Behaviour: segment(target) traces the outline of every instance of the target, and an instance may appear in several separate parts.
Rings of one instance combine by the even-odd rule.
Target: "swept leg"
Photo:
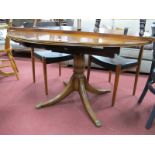
[[[59,102],[69,95],[73,90],[72,83],[72,81],[70,81],[63,91],[55,97],[52,99],[46,102],[42,103],[36,105],[36,108],[40,108],[48,106],[55,104]]]
[[[100,127],[101,125],[101,121],[97,119],[95,114],[90,105],[86,92],[84,82],[84,80],[80,79],[79,93],[82,101],[89,116],[93,122],[97,127]]]
[[[110,91],[111,90],[107,90],[97,89],[92,86],[85,80],[86,86],[86,90],[92,93],[100,95],[101,94],[109,93]]]

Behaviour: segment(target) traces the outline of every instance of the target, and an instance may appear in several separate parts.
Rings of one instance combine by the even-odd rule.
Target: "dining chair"
[[[5,39],[5,43],[4,48],[3,46],[1,50],[0,48],[0,63],[1,61],[0,65],[0,74],[4,75],[5,76],[15,75],[17,79],[18,80],[19,80],[18,71],[18,69],[14,58],[12,54],[12,50],[10,44],[10,39],[7,35]],[[11,67],[13,71],[11,72],[6,72],[1,70],[2,69],[8,67],[6,68]]]
[[[47,50],[41,50],[43,51],[36,49],[35,51],[33,48],[31,54],[32,66],[33,80],[34,84],[36,80],[35,75],[35,58],[39,59],[42,62],[43,66],[43,72],[44,80],[45,90],[45,94],[48,95],[48,89],[47,74],[47,64],[55,63],[59,63],[59,76],[61,76],[61,66],[60,62],[69,60],[73,59],[73,56],[69,54],[55,52]]]
[[[151,91],[152,89],[150,88],[153,88],[148,86],[152,84],[151,83],[153,84],[155,81],[155,43],[153,43],[153,58],[151,66],[149,75],[147,81],[143,90],[141,94],[141,95],[138,100],[138,104],[141,104],[145,96],[149,89],[149,87]]]
[[[113,70],[115,73],[115,77],[113,90],[112,99],[112,106],[114,106],[115,105],[116,95],[118,87],[119,80],[120,74],[121,72],[133,67],[136,67],[136,72],[134,85],[133,92],[132,94],[135,95],[137,84],[139,72],[140,70],[141,60],[143,52],[143,46],[141,46],[140,49],[139,56],[138,54],[138,59],[132,59],[123,57],[119,55],[120,49],[120,48],[116,50],[112,50],[112,48],[111,47],[111,51],[107,51],[106,53],[106,48],[102,49],[98,49],[98,50],[104,50],[103,55],[101,56],[89,55],[88,61],[87,78],[88,82],[90,77],[91,63],[94,63],[104,68],[105,69],[109,70],[109,80],[107,81],[111,82],[111,78],[112,72]],[[126,28],[121,31],[118,29],[119,34],[122,33],[122,35],[126,35],[127,33],[127,28]],[[117,29],[115,30],[113,30],[115,34],[117,34]],[[93,50],[97,50],[97,49],[93,49]],[[131,51],[132,53],[132,48]]]
[[[59,76],[61,76],[61,62],[63,61],[67,61],[73,59],[73,56],[70,54],[60,53],[56,51],[44,50],[36,49],[32,49],[31,52],[32,68],[33,80],[34,84],[36,80],[35,75],[35,58],[39,59],[42,62],[43,66],[44,85],[45,87],[45,94],[48,95],[48,88],[47,71],[47,64],[55,63],[59,63]],[[55,29],[56,27],[59,28],[54,22],[49,22],[49,26],[47,22],[45,24],[40,22],[35,21],[37,29],[38,28],[47,28],[51,29],[53,28]],[[65,25],[66,26],[68,26],[66,22]],[[64,25],[64,20],[63,23]]]
[[[151,67],[151,71],[147,81],[145,87],[139,100],[138,99],[138,104],[142,104],[141,103],[143,99],[146,94],[147,91],[150,90],[150,92],[154,94],[155,96],[155,89],[153,85],[155,82],[155,64],[154,60],[155,62],[155,58],[152,63],[153,64],[152,66],[154,67]],[[155,118],[155,105],[154,105],[151,112],[150,113],[149,117],[146,124],[146,129],[150,129],[152,126],[153,122]]]
[[[143,90],[140,97],[139,97],[138,102],[139,106],[141,104],[144,98],[148,91],[148,90],[155,95],[155,89],[153,85],[155,82],[155,43],[153,43],[153,58],[151,67],[149,75],[147,81]],[[153,122],[155,118],[155,105],[154,105],[151,112],[146,124],[146,129],[150,129],[152,126]]]

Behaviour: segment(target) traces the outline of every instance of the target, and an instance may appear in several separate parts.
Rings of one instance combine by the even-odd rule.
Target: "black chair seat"
[[[115,70],[117,65],[120,65],[122,69],[126,69],[126,68],[130,67],[134,66],[133,67],[137,64],[138,64],[138,61],[135,59],[130,59],[118,56],[117,56],[114,58],[99,56],[95,56],[93,55],[91,59],[93,60],[93,62],[101,66],[106,68],[107,69],[113,70],[113,71]]]
[[[37,57],[37,58],[42,60],[43,58],[45,60],[47,64],[52,63],[58,62],[65,61],[69,60],[73,58],[73,56],[69,54],[61,53],[50,51],[48,50],[40,51],[36,50],[38,51],[34,51],[34,56]]]

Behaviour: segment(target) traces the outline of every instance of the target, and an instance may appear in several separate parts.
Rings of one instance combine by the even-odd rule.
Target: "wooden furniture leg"
[[[11,64],[10,65],[6,65],[0,66],[0,68],[9,67],[11,67],[13,71],[14,72],[5,72],[0,70],[0,74],[4,75],[2,76],[6,76],[15,75],[18,81],[19,79],[18,72],[17,71],[17,67],[15,63],[14,63],[12,58],[14,58],[10,55],[8,55],[9,60],[8,58],[8,60],[3,59],[5,60],[0,60],[4,62],[7,61]]]
[[[36,106],[37,109],[45,107],[50,106],[59,102],[69,95],[73,90],[72,87],[72,79],[67,85],[62,92],[52,99],[48,101],[38,104]]]
[[[19,80],[18,71],[17,73],[17,68],[14,62],[11,60],[10,62],[15,75],[17,79],[18,80]]]
[[[31,51],[31,58],[32,64],[32,68],[33,82],[35,83],[36,82],[35,75],[35,61],[34,52],[34,48],[32,48]]]
[[[137,86],[138,79],[140,70],[141,62],[141,58],[142,60],[144,46],[142,46],[140,50],[138,61],[138,65],[136,69],[136,73],[134,85],[133,92],[132,96],[133,95],[135,95]]]
[[[115,78],[113,91],[112,100],[112,106],[114,106],[116,97],[117,90],[119,81],[119,78],[121,70],[121,66],[119,65],[117,65],[116,68]]]
[[[86,79],[85,80],[86,90],[92,93],[100,95],[103,94],[111,92],[109,91],[111,90],[106,89],[106,90],[101,89],[97,89],[90,85]]]
[[[112,71],[109,71],[109,76],[108,81],[110,84],[111,81]]]
[[[10,52],[8,54],[9,59],[12,60],[12,64],[13,63],[17,73],[18,72],[20,71],[18,69],[15,61],[12,53],[12,50],[10,48]]]
[[[61,61],[59,64],[59,76],[61,76]]]
[[[45,94],[48,95],[48,88],[47,75],[47,67],[46,62],[43,58],[42,62],[43,66],[43,72],[44,80],[45,90]]]
[[[137,86],[138,78],[140,70],[140,67],[138,66],[137,65],[135,78],[133,91],[132,95],[135,95]]]
[[[96,126],[99,127],[102,125],[100,120],[97,119],[96,115],[93,110],[89,102],[87,95],[85,86],[84,81],[83,79],[80,79],[80,86],[79,90],[80,88],[79,92],[82,102],[83,103],[86,110],[88,114],[93,122],[93,124],[94,122]]]
[[[18,69],[15,61],[13,57],[12,60],[12,61],[15,67],[17,73],[18,72],[20,71]]]
[[[98,90],[89,85],[84,74],[85,66],[84,59],[84,55],[82,54],[76,54],[74,57],[74,67],[73,74],[70,80],[62,92],[52,99],[48,101],[41,103],[37,105],[36,104],[36,108],[40,108],[48,106],[55,104],[59,102],[69,95],[70,93],[74,91],[78,91],[80,95],[82,101],[89,116],[95,125],[99,127],[100,125],[101,127],[101,122],[97,119],[95,114],[90,105],[86,92],[87,90],[93,93],[97,94],[101,94],[111,92],[108,90],[102,90],[104,91]]]

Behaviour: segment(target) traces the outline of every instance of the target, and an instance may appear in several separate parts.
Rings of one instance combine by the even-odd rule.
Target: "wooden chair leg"
[[[90,75],[91,63],[91,55],[88,56],[88,61],[87,74],[87,81],[89,82]]]
[[[13,62],[17,72],[19,72],[19,70],[18,69],[15,61],[12,53],[12,49],[10,52],[10,54],[12,58],[12,62]]]
[[[61,76],[61,61],[59,64],[59,76]]]
[[[109,77],[108,81],[110,84],[111,81],[112,71],[109,71]]]
[[[136,73],[135,78],[133,91],[132,95],[135,95],[137,86],[138,79],[140,70],[140,66],[138,65],[136,69]]]
[[[14,58],[12,60],[14,64],[16,71],[19,72],[19,70],[18,69],[15,61]]]
[[[112,99],[112,106],[114,106],[116,97],[117,90],[118,86],[119,78],[121,70],[121,66],[119,64],[117,67],[116,65],[116,69],[115,78],[114,85]]]
[[[19,80],[18,71],[17,73],[16,67],[13,61],[11,60],[10,59],[11,66],[18,81]]]
[[[137,86],[138,79],[140,70],[141,62],[141,58],[142,60],[144,46],[141,46],[141,47],[138,58],[138,65],[136,69],[136,73],[134,85],[133,91],[132,95],[135,95]]]
[[[45,94],[48,95],[48,90],[47,77],[47,68],[46,61],[45,60],[41,61],[43,62],[43,70],[44,80],[45,90]]]
[[[32,49],[31,52],[31,56],[32,66],[32,70],[33,82],[35,83],[36,82],[35,75],[35,60],[34,53],[34,49]]]
[[[17,79],[18,80],[19,80],[18,71],[17,67],[12,54],[11,55],[11,51],[7,54],[10,61],[11,66]]]

